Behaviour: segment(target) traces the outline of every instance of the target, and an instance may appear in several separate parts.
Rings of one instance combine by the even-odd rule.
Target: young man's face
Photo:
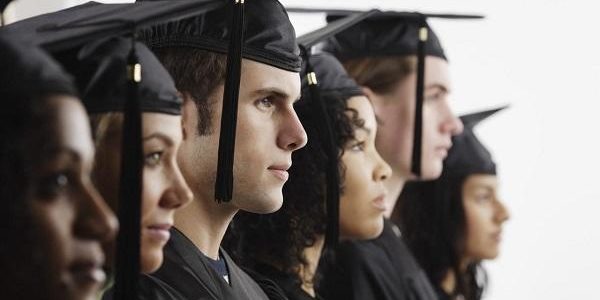
[[[451,111],[448,100],[448,96],[450,89],[450,81],[447,61],[436,57],[428,56],[426,60],[425,71],[425,84],[423,114],[422,156],[422,179],[429,180],[439,177],[442,171],[443,160],[446,156],[451,144],[451,136],[462,132],[462,123]],[[381,121],[376,143],[378,149],[386,161],[391,165],[394,172],[405,178],[415,177],[410,173],[413,142],[414,119],[416,86],[416,72],[400,81],[394,91],[389,94],[382,95],[378,94],[370,95],[377,115]]]
[[[252,61],[243,60],[239,98],[237,126],[234,160],[234,184],[232,205],[246,211],[258,213],[269,213],[280,209],[283,200],[282,188],[287,179],[287,170],[291,165],[291,153],[304,146],[307,140],[306,134],[294,110],[293,105],[300,95],[300,81],[299,74]],[[214,184],[216,175],[223,89],[222,84],[209,98],[213,111],[212,130],[208,135],[199,136],[196,131],[198,118],[196,103],[187,98],[184,102],[183,115],[184,138],[178,160],[185,178],[194,192],[195,198],[214,200]]]

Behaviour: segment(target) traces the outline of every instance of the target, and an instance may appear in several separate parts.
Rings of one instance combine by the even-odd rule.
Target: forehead
[[[451,86],[451,81],[449,69],[449,65],[447,61],[438,57],[431,56],[427,56],[425,66],[425,85],[428,86],[435,85],[439,85],[444,87],[449,90]]]
[[[283,95],[287,98],[294,100],[298,98],[300,94],[300,85],[301,85],[299,73],[284,70],[265,64],[245,59],[242,62],[242,70],[240,88],[240,93],[251,93],[262,90],[273,90]]]
[[[348,107],[356,110],[360,119],[364,120],[364,126],[370,130],[376,130],[376,123],[374,111],[371,103],[366,96],[353,96],[348,101]]]
[[[464,184],[465,189],[466,188],[475,188],[484,186],[485,187],[497,187],[498,183],[498,180],[496,175],[484,174],[473,174],[468,176]]]
[[[83,107],[78,99],[68,96],[51,96],[48,100],[48,111],[51,115],[49,119],[51,123],[47,128],[53,132],[49,135],[53,138],[45,141],[55,147],[70,149],[82,157],[89,158],[93,157],[94,149],[91,139],[91,136],[88,117]]]

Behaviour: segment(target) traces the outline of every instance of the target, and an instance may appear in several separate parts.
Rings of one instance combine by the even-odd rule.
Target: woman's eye
[[[365,149],[366,143],[364,142],[356,142],[352,144],[351,144],[349,148],[351,151],[355,151],[359,152],[360,151],[364,151]]]
[[[48,197],[55,196],[67,187],[70,183],[69,176],[65,173],[56,173],[42,179],[40,186],[40,195]]]
[[[162,157],[163,152],[154,152],[145,156],[145,165],[152,167],[157,165],[159,164]]]

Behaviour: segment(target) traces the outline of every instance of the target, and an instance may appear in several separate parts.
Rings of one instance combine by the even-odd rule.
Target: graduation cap
[[[453,137],[453,145],[449,151],[447,157],[444,162],[444,173],[454,175],[459,175],[466,176],[472,174],[487,174],[496,175],[496,166],[489,151],[485,147],[478,139],[474,132],[474,128],[482,121],[494,114],[507,108],[509,106],[502,106],[502,107],[469,114],[461,116],[460,118],[464,125],[464,131],[459,135]]]
[[[439,40],[427,23],[427,18],[460,19],[480,19],[484,16],[474,15],[442,14],[427,14],[415,12],[404,12],[388,11],[374,15],[329,39],[324,49],[332,53],[343,62],[349,59],[367,57],[404,56],[417,55],[417,80],[413,147],[411,157],[411,172],[420,178],[421,172],[421,161],[424,89],[425,69],[425,55],[434,56],[446,60],[446,56]],[[349,10],[305,9],[288,8],[290,12],[312,13],[316,12],[327,13],[327,21],[332,22],[350,14],[355,14],[357,11]]]
[[[142,37],[151,49],[178,47],[189,47],[219,53],[227,53],[227,69],[224,90],[217,168],[217,173],[215,185],[215,199],[219,202],[227,202],[231,200],[233,192],[233,170],[238,101],[241,66],[241,59],[244,58],[269,65],[288,71],[299,72],[301,67],[301,60],[296,42],[294,29],[283,6],[276,0],[253,0],[246,3],[242,0],[229,0],[228,6],[205,15],[195,17],[154,27],[141,33]]]
[[[114,112],[122,112],[129,99],[127,83],[127,59],[132,47],[132,40],[120,37],[98,40],[87,44],[77,51],[75,59],[66,67],[76,78],[85,107],[90,114]],[[140,111],[145,112],[151,112],[175,115],[180,115],[182,101],[179,96],[173,80],[166,69],[148,48],[142,42],[135,42],[135,52],[139,62],[143,67],[141,71],[141,77],[143,81],[139,82],[138,89]]]
[[[103,4],[91,2],[71,8],[21,21],[2,28],[8,34],[15,34],[40,45],[54,53],[73,50],[92,41],[109,37],[127,35],[131,37],[130,49],[126,56],[126,68],[122,68],[126,73],[128,95],[123,107],[124,117],[123,126],[121,168],[119,191],[119,204],[118,213],[120,228],[117,238],[117,250],[114,299],[137,299],[138,281],[140,270],[140,236],[143,157],[141,135],[141,108],[140,97],[144,90],[139,88],[144,79],[135,41],[136,30],[149,26],[201,14],[219,7],[223,4],[221,0],[197,0],[195,1],[161,1],[126,4]],[[97,110],[105,104],[92,98],[87,105]],[[112,71],[111,62],[112,55],[104,60],[102,67]],[[104,74],[101,69],[97,74]],[[147,53],[142,52],[142,58]]]
[[[336,145],[337,137],[334,126],[321,96],[326,94],[335,93],[340,97],[348,98],[363,94],[360,87],[348,75],[339,61],[331,55],[326,53],[312,54],[312,47],[332,36],[347,29],[353,25],[378,12],[377,9],[346,16],[314,31],[301,36],[297,39],[303,58],[304,66],[302,74],[302,86],[303,92],[302,97],[297,106],[309,105],[315,121],[314,127],[322,129],[317,131],[318,140],[327,156],[326,175],[326,195],[327,222],[326,243],[328,247],[336,245],[339,237],[339,202],[340,194],[339,153]]]
[[[0,57],[2,68],[0,71],[0,99],[7,101],[15,97],[20,97],[24,94],[36,96],[41,96],[51,94],[59,94],[76,95],[77,93],[71,77],[66,73],[60,65],[45,52],[39,48],[35,46],[4,35],[0,35]]]

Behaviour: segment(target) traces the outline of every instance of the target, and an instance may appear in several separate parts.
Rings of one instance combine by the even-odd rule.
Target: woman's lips
[[[173,225],[167,224],[156,224],[148,226],[145,229],[145,235],[146,235],[152,239],[157,240],[163,242],[167,242],[170,238],[170,230],[172,226]]]
[[[101,259],[95,261],[93,260],[83,260],[73,263],[69,269],[70,273],[71,273],[75,283],[80,286],[87,287],[95,286],[100,285],[106,280],[106,274],[102,267],[102,263],[98,263],[103,260]]]
[[[379,210],[384,211],[387,209],[387,204],[385,200],[385,195],[381,195],[377,197],[372,201],[373,206]]]

